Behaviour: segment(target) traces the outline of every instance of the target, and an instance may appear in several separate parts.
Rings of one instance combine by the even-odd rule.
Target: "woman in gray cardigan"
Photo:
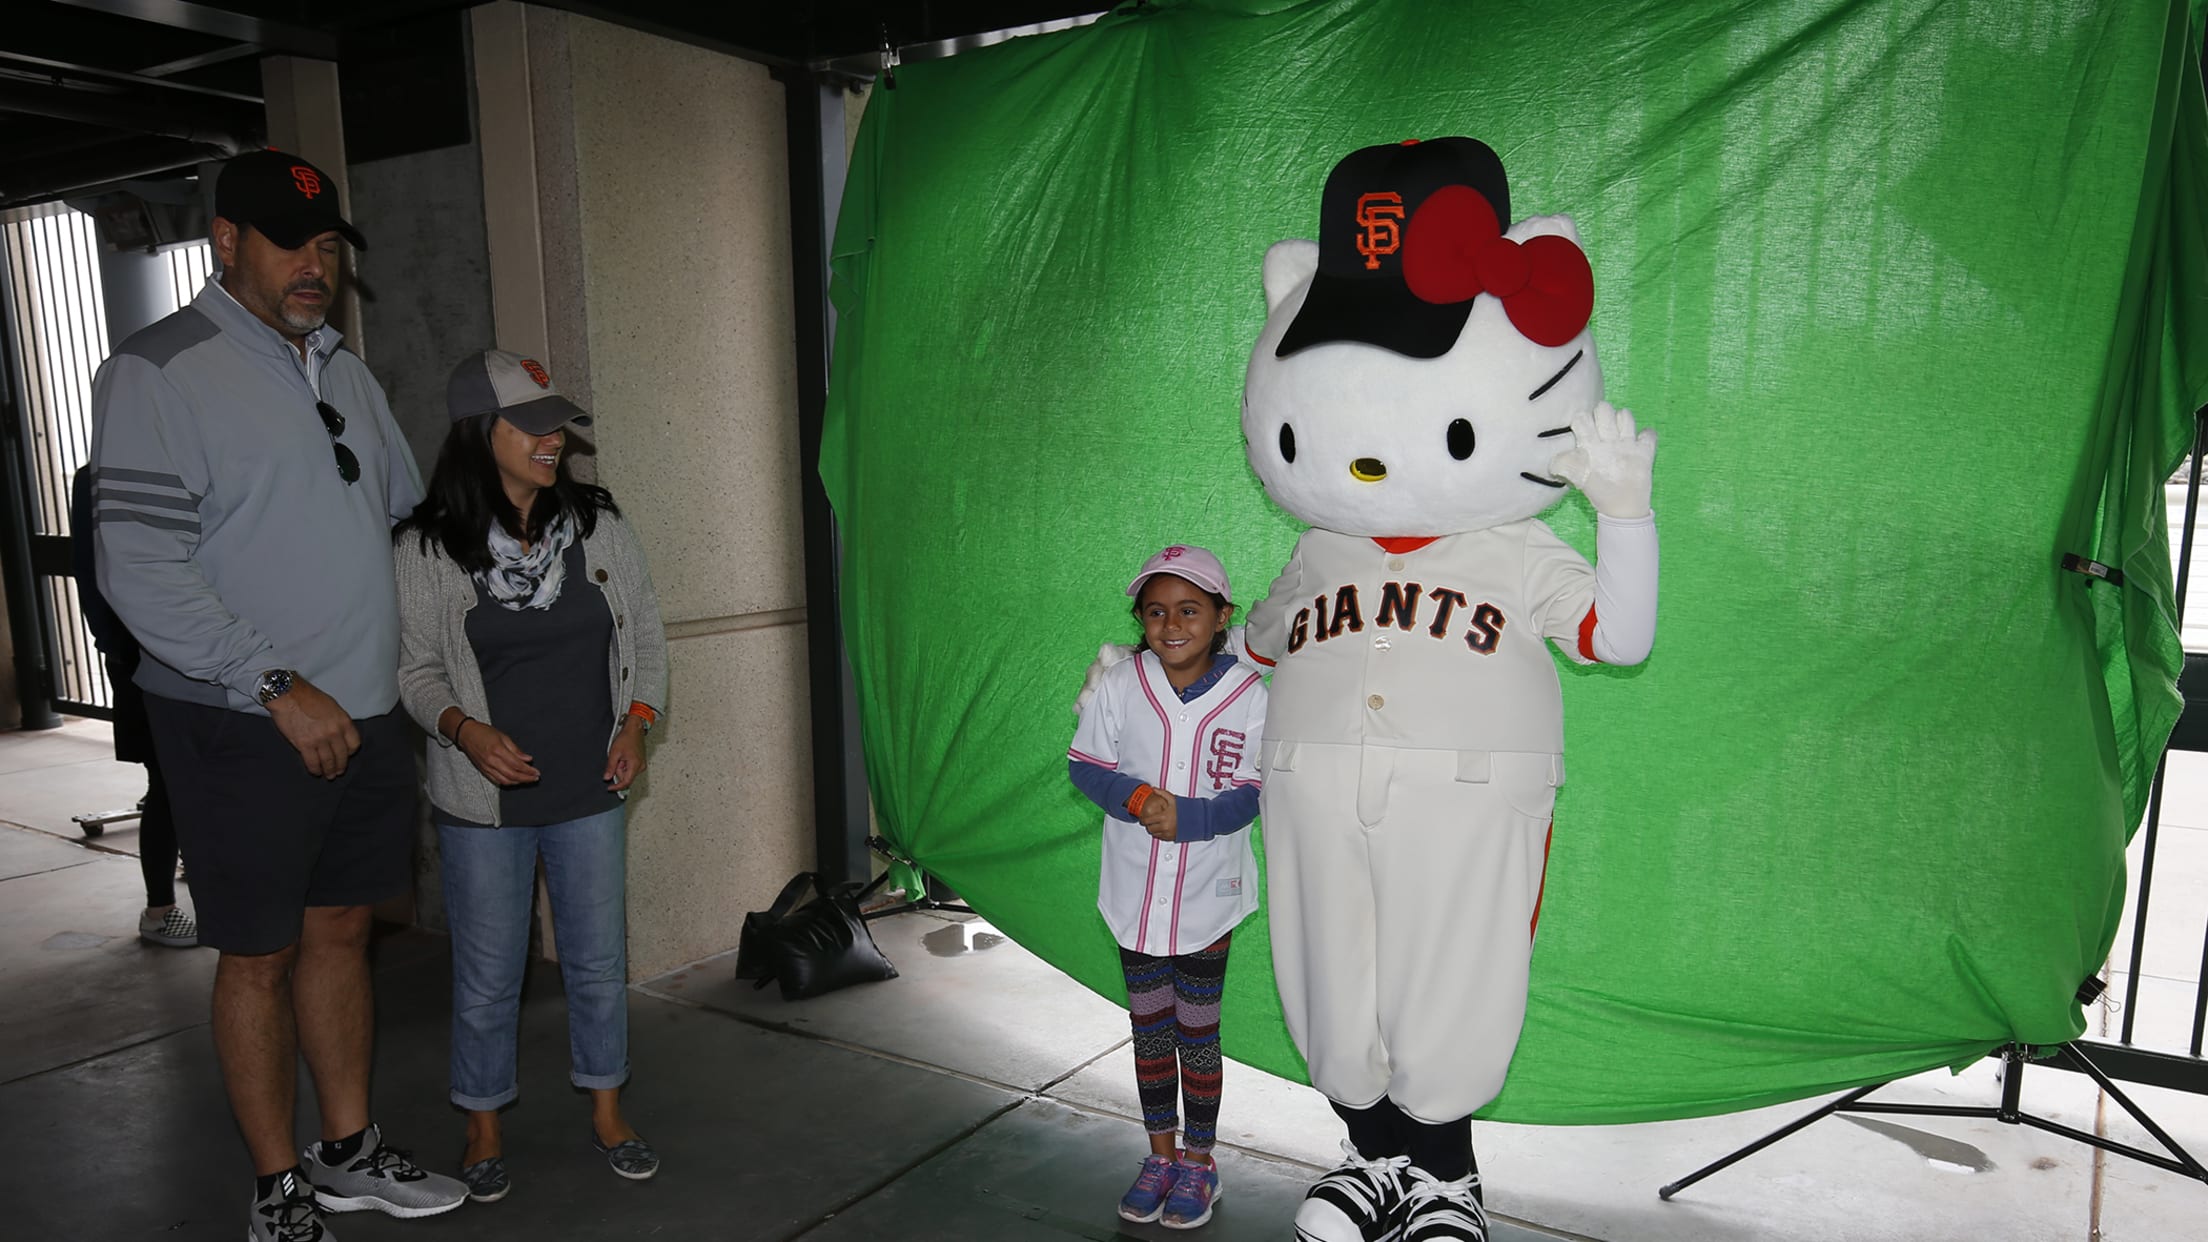
[[[592,1143],[623,1178],[649,1178],[660,1161],[620,1112],[619,1089],[627,1080],[624,794],[645,768],[645,735],[666,704],[665,634],[638,541],[606,490],[572,479],[567,458],[588,415],[560,395],[539,363],[494,349],[462,362],[447,384],[451,426],[421,506],[394,534],[402,629],[400,689],[406,711],[430,734],[429,783],[453,953],[451,1100],[468,1115],[461,1174],[476,1201],[493,1201],[507,1194],[499,1111],[517,1097],[516,1031],[536,866],[542,859],[568,1007],[572,1082],[592,1095]]]

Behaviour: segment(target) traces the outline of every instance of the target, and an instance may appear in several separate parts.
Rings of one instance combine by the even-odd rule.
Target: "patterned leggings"
[[[1231,933],[1201,950],[1171,957],[1155,957],[1122,948],[1120,952],[1129,996],[1138,1088],[1146,1129],[1151,1135],[1170,1134],[1177,1130],[1176,1094],[1184,1096],[1187,1115],[1183,1145],[1188,1152],[1208,1153],[1214,1145],[1221,1093],[1222,1067],[1219,1039],[1219,1015]]]

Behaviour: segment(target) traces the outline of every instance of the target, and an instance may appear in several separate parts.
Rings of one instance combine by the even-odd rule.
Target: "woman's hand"
[[[626,718],[609,749],[605,771],[603,777],[611,791],[625,791],[646,768],[644,735],[645,731],[644,722],[638,716],[632,715]]]
[[[540,779],[540,773],[531,765],[531,756],[521,751],[508,735],[485,722],[471,717],[463,720],[454,741],[479,772],[495,784],[506,787],[530,784]]]
[[[1158,840],[1170,842],[1177,838],[1177,812],[1175,798],[1164,790],[1154,788],[1143,804],[1137,819],[1149,834]]]

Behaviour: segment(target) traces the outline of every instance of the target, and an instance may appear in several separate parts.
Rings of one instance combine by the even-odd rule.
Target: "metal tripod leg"
[[[1659,1198],[1668,1201],[1677,1192],[1775,1143],[1858,1100],[1887,1084],[1874,1084],[1848,1093],[1793,1122],[1735,1151],[1683,1178],[1659,1188]]]

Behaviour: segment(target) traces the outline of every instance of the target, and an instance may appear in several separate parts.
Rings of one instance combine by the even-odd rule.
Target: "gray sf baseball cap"
[[[465,359],[453,370],[447,383],[448,415],[454,423],[492,412],[529,435],[543,436],[566,424],[589,427],[593,418],[558,391],[546,369],[539,362],[507,351],[492,349]]]

